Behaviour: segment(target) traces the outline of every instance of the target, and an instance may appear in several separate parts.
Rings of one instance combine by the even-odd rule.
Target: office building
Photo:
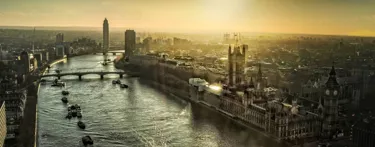
[[[17,137],[16,135],[19,130],[20,123],[22,118],[23,118],[24,110],[26,102],[26,98],[27,98],[25,90],[16,90],[16,81],[13,79],[5,79],[0,82],[0,101],[4,101],[5,103],[7,132],[6,139],[13,139]]]
[[[62,45],[64,41],[64,34],[60,33],[59,32],[56,36],[56,45]]]
[[[48,51],[44,51],[42,52],[43,62],[45,62],[49,61],[49,52]]]
[[[39,63],[35,57],[31,59],[31,64],[32,62],[31,67],[32,65],[32,70],[35,71],[38,67],[38,63]]]
[[[56,53],[56,57],[64,57],[65,55],[65,49],[64,45],[56,45],[56,50],[55,48]]]
[[[149,53],[151,49],[152,37],[148,37],[144,39],[143,42],[143,49],[145,53]]]
[[[38,64],[36,65],[41,66],[42,66],[43,59],[42,56],[43,58],[42,53],[36,53],[33,55],[35,60],[37,60],[37,62]]]
[[[29,56],[28,52],[24,51],[22,53],[21,51],[20,58],[20,64],[22,69],[21,73],[22,71],[22,74],[25,74],[29,73],[31,69],[30,68],[30,54]]]
[[[106,51],[109,49],[109,24],[107,19],[105,18],[104,22],[103,23],[103,50]]]
[[[6,119],[5,104],[5,102],[1,102],[0,105],[1,103],[0,110],[0,147],[3,147],[7,132]]]
[[[125,33],[125,56],[129,57],[134,55],[134,54],[136,50],[136,34],[134,30],[126,30]]]

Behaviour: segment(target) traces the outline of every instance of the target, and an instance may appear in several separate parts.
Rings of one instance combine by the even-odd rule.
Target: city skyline
[[[17,0],[15,1],[4,1],[0,8],[0,18],[2,18],[0,26],[69,26],[100,27],[100,21],[105,17],[111,21],[111,28],[121,27],[151,31],[180,32],[224,32],[228,31],[245,32],[282,33],[317,34],[375,36],[375,11],[373,8],[375,1],[366,0],[358,2],[346,0],[340,1],[336,0],[328,1],[299,1],[293,0],[281,1],[270,0],[266,1],[248,0],[222,0],[218,1],[210,0],[174,1],[166,0],[154,1],[142,0],[136,1],[120,0],[64,1],[48,1],[44,0],[34,1]]]

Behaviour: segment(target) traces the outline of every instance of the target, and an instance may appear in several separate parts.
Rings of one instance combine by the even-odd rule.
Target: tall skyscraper
[[[143,42],[143,48],[145,53],[151,52],[150,51],[151,49],[152,37],[148,37],[144,39]]]
[[[30,57],[28,53],[29,52],[24,51],[22,53],[21,51],[20,57],[20,61],[22,68],[22,74],[26,74],[30,72]]]
[[[133,55],[135,51],[136,47],[136,34],[134,30],[126,30],[125,33],[125,56],[127,56],[128,57]]]
[[[105,18],[104,22],[103,23],[103,51],[107,51],[109,48],[109,24],[107,19]]]
[[[56,45],[62,45],[64,41],[64,34],[60,33],[59,32],[56,36]]]
[[[56,47],[55,45],[56,51],[56,56],[61,57],[63,57],[65,54],[64,49],[65,51],[64,40],[64,34],[60,33],[56,35]]]

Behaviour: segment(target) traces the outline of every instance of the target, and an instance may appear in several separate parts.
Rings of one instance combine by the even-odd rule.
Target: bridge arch
[[[56,74],[42,75],[41,78],[46,77],[57,77],[59,80],[61,77],[68,76],[78,76],[79,80],[81,80],[83,76],[90,75],[99,75],[101,79],[104,79],[104,76],[107,75],[119,75],[120,78],[122,78],[124,74],[129,74],[126,72],[121,71],[105,72],[99,71],[96,71],[92,72],[80,72],[64,73]]]

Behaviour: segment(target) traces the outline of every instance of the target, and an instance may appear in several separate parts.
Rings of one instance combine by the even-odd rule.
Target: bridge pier
[[[101,81],[102,80],[104,79],[104,75],[102,73],[100,76]]]
[[[119,74],[119,77],[122,78],[123,78],[123,74]]]
[[[83,80],[82,79],[82,75],[78,75],[79,81]]]
[[[59,80],[61,76],[57,76],[57,77]]]

